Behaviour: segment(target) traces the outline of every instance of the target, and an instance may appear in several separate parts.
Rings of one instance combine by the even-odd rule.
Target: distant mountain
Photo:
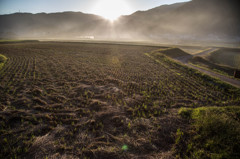
[[[186,40],[190,41],[203,40],[218,41],[225,40],[240,41],[240,20],[239,16],[240,10],[239,4],[237,0],[194,0],[189,2],[170,5],[162,6],[146,11],[141,12],[137,12],[131,15],[122,17],[117,27],[120,31],[128,30],[129,33],[134,34],[156,40],[163,41],[170,40],[168,41],[177,40],[175,41]]]
[[[61,13],[53,13],[49,14],[43,13],[36,14],[26,13],[18,13],[7,15],[0,15],[0,35],[10,36],[14,36],[26,38],[44,38],[48,37],[53,38],[76,38],[79,36],[88,36],[96,34],[102,36],[106,36],[107,33],[103,32],[109,27],[109,21],[105,20],[99,16],[91,14],[86,14],[79,12],[65,12]]]
[[[145,11],[138,11],[130,15],[120,17],[119,20],[112,24],[106,20],[96,15],[86,14],[79,12],[68,12],[47,14],[43,13],[36,14],[24,13],[18,13],[7,15],[0,15],[0,37],[17,37],[22,38],[26,37],[31,38],[75,38],[87,36],[94,36],[100,39],[117,39],[140,40],[147,40],[175,42],[186,41],[236,41],[240,42],[240,11],[237,0],[194,0],[187,2],[161,6]]]

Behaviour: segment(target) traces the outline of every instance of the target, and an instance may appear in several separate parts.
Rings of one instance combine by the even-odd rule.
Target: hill
[[[73,12],[53,13],[49,14],[43,13],[36,14],[24,13],[18,13],[7,15],[0,15],[0,37],[5,38],[11,38],[15,37],[22,38],[56,38],[77,39],[80,37],[93,36],[98,39],[112,39],[117,40],[121,39],[136,40],[152,40],[162,42],[170,42],[172,43],[202,41],[225,42],[240,42],[240,21],[238,17],[240,11],[238,8],[238,2],[235,0],[193,0],[193,1],[160,6],[146,11],[138,11],[130,15],[121,17],[112,24],[108,21],[96,15],[86,14],[79,12]]]
[[[53,13],[49,14],[43,13],[36,14],[26,13],[18,13],[7,15],[0,15],[0,32],[2,37],[6,36],[10,38],[14,37],[31,38],[44,38],[48,37],[55,38],[62,38],[60,37],[69,38],[76,38],[80,36],[101,35],[106,35],[105,31],[108,27],[109,22],[100,17],[96,15],[89,14],[85,14],[80,12],[64,12],[62,13]]]
[[[239,41],[240,34],[239,29],[240,31],[240,23],[239,19],[237,15],[239,15],[238,2],[235,0],[213,0],[209,1],[205,0],[194,0],[189,2],[158,7],[147,11],[141,12],[137,12],[129,16],[122,17],[120,22],[118,28],[121,30],[128,30],[130,32],[139,34],[140,33],[146,37],[152,39],[162,41],[174,41],[178,42],[179,40],[194,41],[199,41],[203,40],[212,41],[219,41],[223,40],[232,41]]]

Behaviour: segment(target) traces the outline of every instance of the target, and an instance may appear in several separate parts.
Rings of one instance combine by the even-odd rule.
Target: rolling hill
[[[0,31],[3,36],[10,36],[10,38],[16,36],[16,37],[31,38],[47,38],[45,37],[60,38],[62,37],[67,38],[76,38],[79,36],[95,35],[93,34],[101,35],[101,34],[105,36],[107,34],[103,31],[108,27],[109,22],[105,20],[101,17],[96,15],[89,14],[85,14],[80,12],[65,12],[61,13],[53,13],[49,14],[43,13],[36,14],[26,13],[18,13],[7,15],[0,15]]]
[[[137,12],[131,15],[127,16],[121,18],[120,27],[119,25],[120,30],[127,30],[134,33],[135,32],[140,33],[146,37],[157,40],[178,40],[178,39],[191,41],[202,40],[211,40],[215,41],[224,40],[240,41],[240,21],[238,15],[239,15],[238,2],[235,0],[195,0],[185,3],[180,3],[167,6],[162,6],[146,11],[141,12]]]

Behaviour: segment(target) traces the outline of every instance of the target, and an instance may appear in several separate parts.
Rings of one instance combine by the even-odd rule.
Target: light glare
[[[92,12],[95,14],[99,15],[111,21],[113,21],[115,20],[122,15],[129,14],[131,13],[131,10],[129,6],[125,0],[99,0],[93,8]]]

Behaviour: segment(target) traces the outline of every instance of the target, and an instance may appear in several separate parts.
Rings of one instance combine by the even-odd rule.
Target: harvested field
[[[184,130],[188,128],[188,121],[178,116],[178,108],[195,108],[205,106],[235,106],[240,105],[240,91],[236,88],[211,78],[196,71],[173,61],[159,52],[153,52],[162,48],[158,47],[105,44],[92,44],[76,43],[32,42],[30,43],[0,44],[0,53],[7,58],[0,72],[0,144],[4,146],[0,150],[0,158],[56,158],[132,158],[136,157],[143,158],[175,158],[175,152],[173,148],[175,144],[177,130]]]
[[[212,62],[220,65],[224,65],[230,67],[238,69],[240,69],[240,49],[238,48],[222,48],[212,53],[205,57],[208,59],[208,60]]]

